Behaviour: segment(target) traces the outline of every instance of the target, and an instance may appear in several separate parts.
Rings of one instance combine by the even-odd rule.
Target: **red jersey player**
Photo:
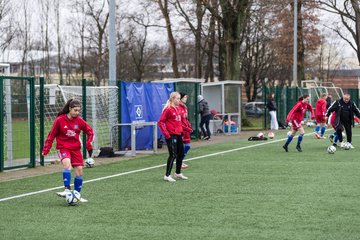
[[[158,125],[166,140],[168,149],[169,155],[167,162],[166,171],[164,178],[165,181],[172,182],[177,181],[170,176],[173,164],[176,158],[176,165],[175,178],[184,180],[189,179],[181,173],[182,160],[184,153],[184,149],[182,137],[183,130],[180,112],[178,107],[180,103],[180,94],[177,92],[172,92],[169,99],[164,107],[161,115],[158,121]]]
[[[73,99],[69,99],[56,118],[46,140],[41,155],[46,156],[49,152],[52,146],[54,139],[56,139],[56,147],[63,166],[63,180],[65,188],[64,192],[58,192],[57,195],[64,198],[70,190],[71,174],[71,168],[74,168],[75,175],[74,182],[74,187],[76,191],[80,192],[82,187],[83,178],[82,177],[84,163],[81,152],[80,131],[85,132],[87,136],[86,147],[91,158],[92,150],[92,143],[94,139],[94,133],[92,128],[82,118],[78,116],[80,111],[81,106],[80,101]],[[80,202],[87,202],[87,200],[81,197]]]
[[[184,159],[187,154],[190,148],[190,135],[193,130],[192,131],[192,127],[188,119],[188,112],[186,104],[188,97],[189,96],[185,94],[187,93],[180,92],[180,103],[178,107],[180,111],[182,123],[183,131],[183,135],[182,135],[184,146]],[[186,168],[189,166],[183,162],[182,164],[182,168]]]
[[[326,128],[326,118],[325,120],[326,114],[326,101],[327,95],[326,93],[322,93],[319,99],[317,100],[316,105],[316,116],[315,120],[316,120],[315,134],[315,138],[319,139],[323,139],[325,138],[324,135]],[[320,136],[319,133],[320,127],[321,129]]]
[[[291,121],[292,125],[292,131],[283,147],[287,153],[288,151],[288,146],[292,140],[295,135],[297,131],[300,131],[296,148],[299,152],[302,152],[301,145],[302,140],[305,133],[304,129],[301,123],[303,121],[304,115],[306,111],[310,111],[311,113],[311,118],[314,119],[314,113],[313,109],[309,103],[309,95],[302,95],[304,96],[300,97],[298,101],[288,114],[286,119],[286,123]]]

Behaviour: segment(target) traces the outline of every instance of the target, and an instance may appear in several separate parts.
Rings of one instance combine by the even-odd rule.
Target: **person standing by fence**
[[[274,97],[274,93],[271,93],[268,98],[267,105],[268,110],[270,115],[270,129],[273,130],[278,130],[279,124],[278,126],[277,115],[277,109]]]
[[[210,128],[209,127],[211,116],[211,115],[208,103],[204,98],[202,95],[198,95],[197,99],[198,101],[199,107],[199,111],[201,118],[200,122],[200,126],[204,140],[210,140],[211,136]],[[205,129],[204,127],[205,124]],[[206,127],[206,132],[205,130]]]

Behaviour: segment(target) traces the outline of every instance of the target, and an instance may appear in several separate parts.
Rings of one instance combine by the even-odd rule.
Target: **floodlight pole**
[[[115,0],[109,0],[109,78],[108,82],[109,86],[116,86],[116,20],[115,22],[116,16],[116,5]],[[111,136],[111,130],[112,126],[116,123],[116,121],[112,121],[111,116],[115,116],[116,103],[116,99],[111,99],[111,97],[109,94],[109,131]],[[111,146],[112,142],[110,142]]]
[[[116,14],[116,7],[115,0],[110,0],[109,3],[109,86],[116,86],[116,28],[115,24]]]
[[[294,40],[293,45],[294,43],[293,52],[293,80],[291,85],[294,87],[297,87],[298,85],[297,72],[297,60],[298,42],[298,33],[297,29],[298,23],[298,1],[296,0],[294,0]]]

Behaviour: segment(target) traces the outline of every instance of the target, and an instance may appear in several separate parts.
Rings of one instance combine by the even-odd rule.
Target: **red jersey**
[[[336,129],[335,120],[336,116],[336,112],[335,111],[331,113],[329,118],[329,122],[332,126],[335,131]]]
[[[317,100],[316,105],[316,115],[319,116],[324,116],[325,118],[326,112],[326,100],[325,100],[321,98]]]
[[[304,115],[307,110],[311,112],[311,118],[314,119],[314,113],[313,109],[310,104],[306,103],[303,103],[302,100],[300,101],[298,101],[295,106],[291,109],[287,116],[286,121],[286,122],[290,122],[290,120],[297,121],[295,122],[300,122],[303,120],[304,116]]]
[[[180,104],[178,107],[178,108],[180,112],[182,124],[183,132],[183,142],[186,143],[190,143],[190,133],[192,132],[192,128],[190,123],[188,120],[188,113],[187,106],[184,104]]]
[[[56,137],[56,149],[60,149],[77,150],[81,148],[80,135],[79,137],[81,131],[85,132],[87,136],[86,147],[87,150],[92,150],[92,143],[94,139],[94,132],[90,125],[84,121],[81,117],[77,117],[72,119],[69,119],[66,114],[62,114],[56,118],[51,130],[50,131],[46,140],[42,151],[43,155],[47,155],[51,148],[54,140]]]
[[[166,108],[165,108],[160,116],[159,121],[158,119],[158,124],[161,131],[164,135],[166,139],[170,138],[170,135],[181,135],[183,131],[181,117],[179,109],[176,107],[170,106]]]

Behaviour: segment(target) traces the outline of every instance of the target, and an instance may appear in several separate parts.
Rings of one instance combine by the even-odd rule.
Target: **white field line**
[[[209,157],[228,153],[246,149],[264,145],[278,142],[287,140],[284,137],[283,139],[266,141],[267,142],[263,142],[256,144],[247,146],[219,152],[214,153],[200,156],[191,158],[184,160],[184,162],[191,161],[195,160]],[[89,180],[83,182],[87,183],[99,181],[112,178],[131,174],[150,170],[166,166],[166,164],[160,164],[162,165],[158,165],[146,168],[125,172],[107,176]],[[58,186],[60,187],[55,187],[41,190],[22,194],[8,197],[4,198],[0,198],[0,202],[2,202],[15,199],[29,196],[52,191],[59,189],[63,189],[65,187],[63,186]],[[311,132],[304,135],[313,135],[314,133],[315,132]],[[297,136],[294,137],[297,138]]]

